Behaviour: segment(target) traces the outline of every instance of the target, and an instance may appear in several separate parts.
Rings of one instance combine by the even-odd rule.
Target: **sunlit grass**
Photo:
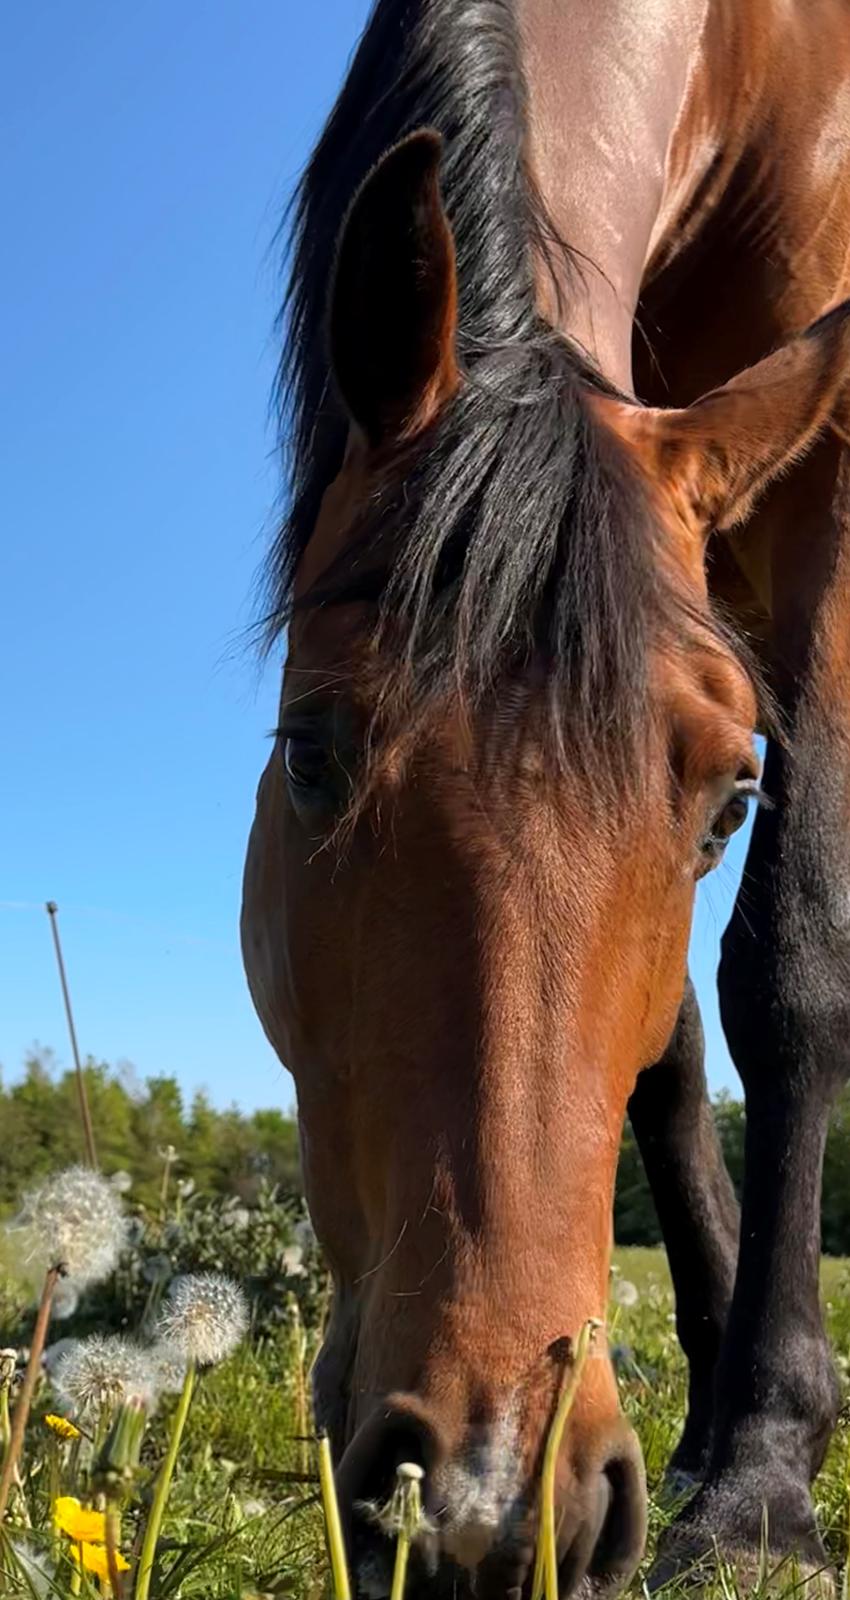
[[[687,1392],[687,1368],[676,1336],[670,1275],[664,1251],[623,1247],[615,1252],[615,1269],[638,1287],[639,1299],[635,1307],[612,1306],[611,1325],[612,1342],[618,1347],[618,1379],[623,1407],[638,1432],[644,1452],[650,1496],[650,1530],[646,1557],[630,1593],[641,1596],[659,1537],[672,1519],[662,1491],[664,1470],[681,1431]],[[821,1290],[826,1319],[845,1396],[840,1422],[814,1489],[815,1508],[830,1560],[841,1580],[847,1560],[848,1517],[850,1513],[850,1422],[846,1402],[850,1372],[850,1263],[826,1257],[822,1263]],[[729,1567],[719,1563],[713,1578],[699,1590],[706,1600],[738,1600],[763,1594],[800,1598],[809,1590],[792,1560],[778,1564],[764,1551],[760,1582],[743,1584]],[[675,1600],[687,1592],[683,1585],[673,1585],[663,1590],[664,1599]]]
[[[308,1355],[303,1328],[296,1318],[282,1321],[273,1332],[246,1339],[223,1364],[200,1374],[189,1409],[159,1532],[157,1561],[151,1575],[150,1600],[328,1600],[346,1590],[331,1578],[320,1497],[316,1446],[305,1442],[305,1372]],[[643,1444],[651,1499],[648,1556],[630,1592],[638,1600],[658,1538],[671,1517],[660,1493],[664,1469],[681,1430],[686,1394],[686,1367],[676,1338],[669,1271],[662,1251],[626,1248],[615,1253],[615,1282],[633,1284],[638,1295],[613,1293],[607,1332],[616,1353],[622,1403]],[[5,1548],[0,1548],[0,1597],[82,1594],[84,1600],[102,1600],[108,1583],[95,1569],[74,1574],[50,1512],[58,1494],[76,1494],[72,1467],[81,1442],[44,1421],[56,1411],[56,1396],[44,1385],[29,1423],[22,1494],[13,1501]],[[120,1542],[128,1564],[123,1594],[134,1597],[142,1542],[179,1400],[171,1395],[160,1403],[148,1426],[132,1494],[120,1517]],[[840,1575],[845,1567],[850,1516],[850,1416],[843,1416],[815,1490],[817,1512],[831,1559]],[[850,1376],[850,1273],[846,1262],[825,1261],[821,1278],[827,1321],[844,1390]],[[760,1580],[746,1587],[722,1564],[701,1592],[710,1600],[742,1600],[746,1594],[800,1595],[800,1575],[789,1561],[777,1573],[765,1553]],[[673,1600],[685,1591],[674,1586],[664,1592]]]

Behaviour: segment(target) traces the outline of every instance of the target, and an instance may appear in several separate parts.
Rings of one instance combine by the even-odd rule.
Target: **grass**
[[[665,1254],[662,1250],[619,1248],[615,1253],[615,1267],[620,1276],[634,1283],[640,1294],[635,1307],[612,1307],[610,1340],[624,1350],[618,1363],[621,1403],[638,1434],[644,1451],[650,1500],[650,1533],[646,1559],[630,1592],[639,1596],[659,1537],[671,1518],[661,1492],[666,1464],[679,1437],[686,1400],[686,1365],[676,1338],[671,1281]],[[850,1415],[847,1404],[850,1382],[850,1262],[827,1257],[822,1261],[821,1290],[827,1324],[845,1399],[838,1427],[814,1489],[815,1508],[830,1560],[842,1574],[847,1563],[850,1516]],[[707,1600],[740,1600],[760,1591],[738,1585],[734,1573],[719,1568],[715,1583],[707,1590]],[[800,1597],[800,1576],[789,1562],[778,1572],[767,1572],[764,1587],[774,1594]],[[664,1595],[676,1600],[675,1590],[665,1589]]]
[[[283,1327],[263,1340],[242,1346],[229,1361],[201,1379],[189,1417],[165,1519],[163,1553],[151,1592],[155,1600],[323,1600],[330,1592],[322,1519],[314,1482],[303,1482],[303,1448],[295,1437],[300,1413],[299,1376],[292,1330]],[[686,1372],[675,1334],[671,1286],[663,1252],[649,1250],[617,1250],[616,1273],[636,1286],[639,1298],[634,1306],[611,1305],[610,1338],[619,1348],[619,1377],[623,1407],[638,1431],[644,1449],[651,1499],[649,1563],[655,1541],[669,1517],[658,1496],[665,1465],[679,1434],[684,1409]],[[850,1419],[843,1416],[815,1491],[819,1519],[831,1558],[840,1569],[845,1565],[850,1504]],[[828,1324],[845,1390],[850,1372],[850,1269],[846,1262],[826,1261],[822,1272]],[[35,1527],[48,1526],[47,1507],[59,1446],[45,1434],[41,1460],[31,1446],[29,1492]],[[155,1420],[145,1444],[137,1523],[141,1527],[150,1497],[154,1465],[161,1459],[173,1400]],[[713,1591],[717,1600],[740,1600],[733,1575],[720,1571]],[[23,1580],[7,1578],[0,1594],[14,1596],[44,1593]],[[125,1548],[134,1556],[134,1513],[125,1522]],[[15,1534],[39,1549],[39,1539],[21,1530]],[[795,1575],[789,1571],[784,1593],[795,1592]],[[630,1592],[642,1594],[640,1577]],[[65,1595],[66,1587],[45,1591]],[[50,1408],[45,1394],[41,1409]]]
[[[187,1510],[200,1480],[212,1487],[226,1466],[230,1494],[238,1501],[240,1491],[263,1492],[271,1503],[280,1490],[270,1463],[296,1465],[296,1453],[289,1436],[298,1383],[287,1367],[287,1348],[270,1346],[261,1352],[246,1350],[211,1379],[192,1417],[181,1490]],[[646,1561],[630,1592],[639,1597],[657,1538],[670,1518],[659,1494],[666,1464],[679,1436],[685,1405],[686,1369],[675,1333],[671,1282],[664,1252],[650,1249],[618,1249],[614,1257],[618,1276],[635,1284],[639,1297],[634,1307],[611,1305],[610,1340],[622,1349],[619,1378],[623,1406],[638,1432],[644,1450],[650,1493],[650,1540]],[[295,1600],[314,1600],[330,1591],[324,1587],[325,1560],[321,1517],[314,1504],[281,1525],[276,1535],[277,1578],[285,1577],[289,1587],[277,1589],[266,1583],[266,1592],[291,1594]],[[848,1519],[850,1515],[850,1417],[842,1417],[814,1495],[830,1558],[843,1570],[846,1559]],[[825,1259],[821,1280],[828,1324],[845,1390],[850,1376],[850,1263]],[[275,1512],[268,1512],[241,1536],[243,1572],[252,1574],[253,1588],[235,1589],[236,1555],[231,1577],[219,1573],[211,1587],[185,1588],[185,1596],[208,1595],[210,1600],[235,1600],[263,1590],[264,1573],[252,1555],[267,1536],[263,1528],[274,1525]],[[742,1600],[733,1574],[721,1570],[707,1600]],[[772,1588],[780,1594],[799,1594],[798,1576],[789,1568],[786,1581],[781,1573]],[[221,1512],[218,1508],[204,1532],[209,1537]]]

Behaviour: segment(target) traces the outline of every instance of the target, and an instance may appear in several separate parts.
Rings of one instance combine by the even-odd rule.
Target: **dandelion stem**
[[[305,1479],[309,1473],[308,1437],[310,1426],[306,1367],[307,1347],[307,1338],[297,1298],[292,1294],[290,1302],[292,1329],[294,1379],[294,1431],[297,1444],[296,1459],[296,1469]]]
[[[8,1448],[11,1434],[9,1405],[9,1393],[8,1388],[4,1383],[0,1388],[0,1446],[4,1455]]]
[[[167,1205],[169,1184],[172,1165],[177,1156],[173,1146],[167,1145],[164,1154],[164,1164],[160,1195],[160,1221],[165,1222],[167,1215]]]
[[[123,1579],[118,1565],[117,1554],[120,1546],[121,1530],[120,1510],[115,1502],[108,1502],[106,1512],[105,1527],[107,1560],[110,1583],[115,1600],[123,1600]]]
[[[334,1478],[329,1438],[323,1433],[319,1435],[318,1451],[319,1475],[329,1555],[332,1569],[334,1592],[334,1600],[351,1600],[351,1594],[346,1555]]]
[[[395,1500],[397,1511],[397,1543],[391,1596],[391,1600],[403,1600],[410,1553],[413,1540],[419,1532],[423,1522],[421,1488],[423,1473],[422,1468],[415,1464],[401,1464],[397,1470],[398,1485]]]
[[[536,1557],[531,1600],[558,1600],[558,1584],[555,1509],[555,1476],[558,1457],[566,1423],[577,1395],[583,1371],[595,1332],[601,1324],[595,1319],[590,1319],[581,1328],[575,1346],[575,1353],[559,1399],[545,1448],[540,1491],[540,1508]]]
[[[168,1450],[157,1480],[153,1501],[145,1532],[139,1563],[135,1592],[135,1600],[148,1600],[151,1578],[161,1526],[176,1462],[194,1390],[196,1366],[190,1362],[172,1424]]]
[[[398,1535],[391,1593],[391,1600],[404,1600],[404,1593],[410,1549],[410,1537],[405,1529],[401,1529]]]
[[[29,1358],[24,1379],[11,1422],[9,1441],[5,1452],[0,1480],[0,1525],[5,1519],[11,1489],[22,1450],[26,1426],[39,1373],[55,1290],[60,1274],[60,1267],[54,1266],[49,1269],[46,1275],[33,1334]]]

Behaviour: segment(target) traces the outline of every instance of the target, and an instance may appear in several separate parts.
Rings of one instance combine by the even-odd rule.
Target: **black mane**
[[[331,578],[332,599],[347,598],[364,581],[375,583],[405,677],[408,710],[419,710],[451,687],[479,696],[533,658],[545,666],[554,748],[620,786],[633,787],[646,743],[648,657],[658,633],[684,614],[657,561],[657,536],[638,474],[588,405],[587,388],[607,388],[579,350],[543,323],[537,308],[534,268],[548,262],[554,280],[569,278],[571,255],[552,229],[525,163],[526,107],[513,0],[378,0],[338,100],[292,202],[292,272],[281,321],[285,335],[279,385],[281,432],[291,487],[289,509],[268,561],[269,639],[278,637],[290,615],[293,574],[316,520],[322,493],[341,467],[347,427],[330,378],[325,340],[327,299],[341,221],[364,176],[389,147],[418,126],[436,127],[444,137],[442,192],[455,237],[459,283],[459,355],[466,381],[445,414],[387,484],[350,554]]]

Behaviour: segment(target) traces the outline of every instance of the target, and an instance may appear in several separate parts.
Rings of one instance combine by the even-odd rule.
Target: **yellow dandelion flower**
[[[81,1431],[67,1418],[54,1414],[46,1414],[43,1420],[46,1426],[64,1441],[79,1440],[82,1436]]]
[[[105,1513],[83,1507],[78,1499],[68,1496],[56,1498],[53,1509],[54,1521],[56,1528],[78,1544],[97,1543],[104,1544],[106,1536],[105,1527],[106,1520]]]
[[[74,1546],[71,1552],[75,1561],[79,1565],[82,1556],[82,1565],[85,1570],[102,1579],[108,1579],[110,1575],[108,1557],[106,1549],[102,1544],[84,1542]],[[129,1571],[130,1563],[116,1550],[115,1557],[116,1567],[119,1572]]]

